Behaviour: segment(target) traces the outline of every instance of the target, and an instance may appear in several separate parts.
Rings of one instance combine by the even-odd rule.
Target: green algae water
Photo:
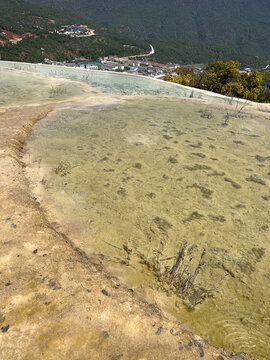
[[[211,102],[226,104],[232,104],[236,106],[246,106],[248,102],[242,99],[229,98],[220,94],[215,93],[199,89],[193,88],[170,82],[159,80],[144,76],[115,72],[74,68],[66,66],[60,66],[6,61],[0,61],[0,68],[13,69],[30,73],[33,73],[57,79],[67,79],[84,83],[103,92],[103,93],[121,95],[164,95],[185,98],[192,98],[205,100]],[[253,104],[258,110],[270,112],[269,109],[265,109],[266,104]]]
[[[208,339],[214,344],[227,347],[237,352],[246,352],[258,359],[267,359],[270,351],[270,265],[269,261],[270,243],[269,227],[270,203],[270,117],[240,113],[220,107],[178,99],[148,99],[142,98],[128,99],[110,106],[80,106],[58,109],[37,124],[29,141],[25,158],[34,167],[28,171],[38,173],[44,194],[44,205],[54,210],[69,229],[71,235],[78,238],[83,249],[102,257],[108,266],[127,283],[136,288],[141,288],[161,306],[176,316],[189,328]],[[207,295],[202,298],[196,293],[182,301],[173,294],[161,294],[154,276],[141,259],[153,259],[157,253],[165,264],[170,264],[185,240],[199,253],[206,248],[205,266],[196,280],[197,288],[208,290]],[[225,120],[229,113],[229,120],[226,126]]]
[[[37,103],[39,104],[47,102],[52,102],[64,100],[70,97],[83,94],[83,87],[78,84],[64,80],[49,78],[23,72],[5,69],[0,67],[0,91],[1,95],[0,100],[0,107],[5,106],[16,106]]]

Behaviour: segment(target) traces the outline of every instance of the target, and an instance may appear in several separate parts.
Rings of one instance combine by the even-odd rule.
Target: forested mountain
[[[138,40],[116,32],[96,23],[97,18],[93,14],[93,19],[85,18],[70,11],[43,6],[39,6],[23,0],[0,0],[0,59],[36,62],[42,61],[43,56],[40,48],[44,48],[44,56],[54,60],[72,60],[77,57],[83,56],[95,60],[100,56],[115,54],[122,56],[147,53],[150,49],[149,44],[150,40]],[[151,42],[155,49],[155,53],[150,59],[163,63],[173,62],[182,64],[195,63],[205,63],[218,60],[238,60],[244,65],[255,67],[265,64],[265,59],[251,55],[242,51],[238,48],[231,48],[223,45],[206,42],[198,42],[177,40],[165,38],[152,38]],[[53,31],[63,25],[70,25],[72,24],[86,24],[95,30],[96,35],[88,38],[76,38],[58,34]],[[7,38],[14,37],[15,41]],[[2,34],[8,31],[7,35]]]
[[[54,60],[62,61],[65,60],[73,60],[74,58],[83,56],[94,60],[101,56],[106,56],[110,54],[116,54],[123,56],[140,53],[144,53],[149,50],[149,43],[128,38],[125,36],[108,30],[104,27],[71,12],[32,4],[23,0],[0,0],[0,59],[5,60],[11,60],[35,62],[39,62],[43,60],[41,48],[45,49],[44,56]],[[96,36],[81,38],[71,37],[55,33],[54,30],[66,24],[83,24],[87,25],[95,30]],[[127,44],[131,47],[122,46]]]
[[[60,26],[66,23],[79,23],[84,20],[82,17],[73,13],[69,11],[54,9],[50,7],[42,6],[38,6],[22,0],[0,0],[0,26],[2,29],[7,28],[14,31],[18,33],[22,33],[26,31],[33,31],[33,26],[39,26],[46,30],[54,30],[58,26]],[[94,24],[88,20],[88,21],[89,25]]]
[[[92,0],[30,0],[35,3],[52,6],[57,8],[68,9],[78,14],[86,16],[124,34],[139,39],[163,38],[190,41],[213,42],[270,59],[270,0],[264,0],[140,0],[104,0],[100,1]]]
[[[248,54],[238,49],[228,47],[213,43],[203,42],[194,42],[166,39],[152,39],[151,42],[157,52],[152,57],[161,63],[176,62],[182,64],[188,64],[195,63],[199,64],[218,61],[220,60],[224,61],[235,60],[239,61],[242,65],[256,68],[266,64],[265,60],[263,58]]]

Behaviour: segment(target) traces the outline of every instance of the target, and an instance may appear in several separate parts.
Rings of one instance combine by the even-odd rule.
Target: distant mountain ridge
[[[139,39],[165,38],[186,41],[195,41],[216,43],[270,59],[270,0],[264,0],[150,0],[104,0],[100,1],[92,0],[31,0],[31,2],[63,9],[67,9],[108,26],[121,33]]]

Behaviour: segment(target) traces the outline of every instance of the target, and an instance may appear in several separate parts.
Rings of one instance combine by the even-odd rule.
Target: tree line
[[[270,71],[260,72],[258,70],[254,70],[251,72],[243,72],[239,70],[240,64],[239,62],[230,60],[226,62],[220,61],[213,63],[209,63],[204,69],[199,71],[191,67],[185,66],[176,68],[174,71],[168,71],[165,77],[165,80],[188,86],[202,89],[218,93],[227,96],[241,98],[258,102],[270,102]]]

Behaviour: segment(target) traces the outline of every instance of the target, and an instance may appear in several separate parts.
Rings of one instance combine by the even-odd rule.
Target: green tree
[[[256,69],[255,71],[251,71],[253,72],[249,74],[247,73],[242,73],[240,77],[240,82],[242,85],[244,89],[243,97],[246,99],[253,101],[257,101],[263,89],[262,85],[263,81],[263,74],[258,72]]]
[[[240,64],[239,62],[230,60],[231,61],[226,62],[220,61],[213,63],[208,64],[208,66],[207,71],[208,69],[207,83],[206,85],[208,90],[216,92],[221,93],[222,87],[228,83],[229,83],[237,81],[237,80],[239,76],[239,68]]]
[[[187,86],[195,86],[194,81],[194,74],[195,76],[194,70],[188,67],[178,67],[172,73],[171,71],[165,76],[165,80],[173,82]]]
[[[270,87],[270,73],[261,73],[255,70],[250,73],[240,73],[239,68],[240,64],[239,62],[230,60],[231,61],[225,62],[219,61],[215,63],[211,63],[202,71],[196,71],[188,67],[182,67],[175,69],[173,73],[169,71],[164,80],[175,82],[180,84],[203,89],[223,94],[223,95],[233,97],[244,98],[253,101],[269,101],[269,94],[268,94]]]
[[[270,103],[270,92],[269,90],[262,93],[264,94],[261,95],[260,102]]]
[[[244,93],[244,88],[242,84],[238,82],[230,82],[224,85],[223,86],[220,93],[226,96],[242,98]]]

